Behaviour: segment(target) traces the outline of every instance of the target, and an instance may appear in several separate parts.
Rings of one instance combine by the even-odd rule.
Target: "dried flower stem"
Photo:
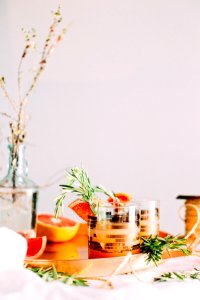
[[[0,116],[1,115],[10,119],[12,119],[12,116],[4,112],[0,112]]]
[[[27,100],[30,94],[35,87],[37,82],[47,63],[47,59],[54,49],[62,37],[65,32],[65,29],[62,30],[62,34],[58,35],[55,42],[53,44],[52,39],[55,34],[57,26],[62,21],[61,12],[61,7],[59,6],[57,10],[54,12],[54,16],[53,21],[51,25],[43,48],[41,57],[39,61],[39,66],[37,70],[27,91],[23,97],[21,90],[22,72],[22,67],[24,60],[27,56],[30,49],[34,47],[35,44],[34,39],[36,35],[35,30],[29,31],[24,31],[25,35],[25,39],[26,43],[20,59],[17,72],[18,94],[18,104],[13,101],[9,95],[6,89],[4,77],[0,77],[0,86],[3,92],[3,96],[7,98],[17,114],[17,120],[15,124],[11,124],[11,131],[13,136],[12,139],[17,144],[19,140],[21,140],[24,135],[25,125],[26,127],[25,120],[25,114],[24,110],[28,100]]]
[[[16,112],[17,110],[15,100],[14,102],[7,91],[5,84],[5,80],[4,77],[0,77],[0,88],[2,89],[3,95],[9,102],[11,105],[14,111]]]
[[[21,57],[18,69],[18,89],[20,103],[19,101],[18,119],[17,124],[17,129],[19,132],[23,131],[26,125],[23,116],[24,109],[30,94],[35,87],[40,76],[44,70],[47,62],[47,60],[50,55],[61,40],[63,36],[66,31],[65,29],[62,30],[62,34],[58,35],[55,42],[51,44],[50,44],[55,34],[55,31],[58,25],[61,21],[62,20],[61,15],[61,9],[60,5],[55,13],[54,12],[54,17],[53,22],[50,27],[49,30],[48,34],[43,47],[41,58],[39,62],[39,66],[29,88],[28,89],[24,97],[21,97],[21,68],[23,61],[27,54],[29,49],[33,46],[33,42],[32,41],[35,36],[35,32],[32,33],[32,35],[27,35],[26,44],[25,48]]]
[[[61,15],[61,7],[59,6],[57,10],[54,14],[54,17],[53,22],[49,29],[49,30],[43,49],[41,57],[39,64],[39,68],[38,68],[36,73],[30,86],[26,93],[24,98],[27,99],[34,88],[40,76],[44,70],[49,56],[53,51],[57,45],[60,40],[61,40],[63,36],[66,31],[65,29],[62,30],[62,34],[57,36],[56,42],[50,45],[50,41],[51,42],[53,37],[55,34],[55,30],[58,25],[61,21],[62,20]],[[23,107],[23,103],[21,103],[21,107],[22,105]]]
[[[8,93],[6,88],[5,81],[4,77],[0,77],[0,87],[3,91],[3,95],[9,102],[14,110],[16,117],[12,117],[6,113],[1,113],[1,115],[7,116],[11,119],[10,123],[11,135],[11,142],[13,145],[12,154],[13,170],[13,187],[15,187],[15,168],[17,164],[18,154],[18,149],[20,144],[24,142],[26,135],[25,133],[26,129],[26,118],[25,107],[28,102],[28,98],[35,87],[40,76],[44,70],[49,56],[53,51],[65,33],[65,29],[62,30],[62,33],[57,36],[54,42],[52,40],[55,35],[56,29],[58,25],[62,20],[61,13],[61,8],[60,5],[54,13],[54,17],[44,44],[41,57],[39,61],[39,65],[37,70],[26,93],[22,96],[22,66],[25,59],[30,51],[29,50],[35,46],[34,37],[35,39],[35,30],[29,31],[25,31],[25,46],[21,55],[17,71],[18,97],[18,101],[13,100]]]
[[[34,39],[36,36],[35,31],[33,28],[31,32],[27,31],[26,32],[23,28],[22,30],[25,34],[25,40],[26,42],[25,47],[22,53],[19,63],[17,73],[18,91],[19,100],[20,104],[22,100],[21,93],[21,76],[22,72],[21,70],[23,61],[26,57],[28,53],[29,50],[34,47],[35,44]]]

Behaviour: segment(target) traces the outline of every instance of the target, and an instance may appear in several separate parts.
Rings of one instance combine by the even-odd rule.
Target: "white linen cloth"
[[[91,299],[100,300],[113,300],[134,299],[141,300],[152,299],[156,300],[160,299],[164,300],[175,299],[187,300],[193,297],[199,298],[200,292],[200,281],[196,280],[188,280],[184,282],[150,283],[153,278],[165,272],[174,271],[192,270],[195,267],[200,267],[200,258],[195,256],[173,258],[167,260],[162,264],[157,267],[153,267],[144,271],[137,272],[137,278],[132,275],[118,275],[111,279],[114,287],[113,290],[107,288],[106,286],[102,288],[102,283],[99,281],[90,281],[90,287],[77,287],[65,285],[59,282],[46,283],[36,275],[30,271],[22,268],[23,264],[21,257],[18,252],[19,258],[18,262],[12,260],[13,266],[9,263],[5,268],[5,258],[8,263],[8,258],[0,256],[0,267],[3,263],[4,268],[0,269],[0,300],[67,300],[87,300]],[[21,254],[25,256],[23,239],[16,237],[17,234],[9,232],[5,240],[13,238],[16,244],[13,247],[13,252],[8,255],[14,254],[16,248],[21,249]],[[3,234],[1,229],[0,231],[0,239],[2,242],[2,235],[5,239],[5,228]],[[0,249],[2,244],[1,242]]]
[[[23,264],[27,249],[27,244],[26,239],[12,230],[8,228],[4,227],[0,227],[0,271],[2,271],[10,268],[13,269],[21,269],[23,268]]]

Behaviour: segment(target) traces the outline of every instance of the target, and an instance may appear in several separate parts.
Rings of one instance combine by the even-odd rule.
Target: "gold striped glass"
[[[140,201],[140,217],[141,215],[140,222],[140,236],[143,237],[148,237],[151,235],[154,237],[159,234],[160,216],[160,205],[159,200],[144,200]]]
[[[88,258],[99,258],[110,257],[123,256],[130,252],[133,254],[140,253],[140,222],[139,205],[135,203],[130,203],[129,205],[121,206],[117,207],[111,204],[104,206],[99,206],[99,208],[97,216],[88,216]]]

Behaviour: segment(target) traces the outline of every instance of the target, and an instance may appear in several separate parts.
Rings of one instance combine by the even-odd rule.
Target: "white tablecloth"
[[[175,299],[187,300],[194,296],[198,299],[200,292],[200,281],[196,280],[188,280],[185,282],[150,283],[149,282],[151,278],[163,272],[172,271],[189,270],[200,265],[200,258],[190,256],[192,257],[182,257],[171,259],[158,267],[154,267],[147,271],[138,273],[139,278],[148,282],[143,282],[132,275],[117,275],[111,280],[115,289],[101,288],[102,283],[98,281],[90,281],[90,287],[76,287],[70,286],[57,282],[46,283],[31,271],[22,269],[20,270],[5,270],[0,273],[0,300],[20,300],[24,299],[29,300],[64,300],[68,299],[73,300],[85,300],[89,299],[102,300],[110,300],[135,299],[140,300],[153,299],[155,300],[160,299],[164,300]]]
[[[153,267],[143,271],[137,272],[136,277],[133,275],[117,275],[112,278],[112,282],[114,289],[110,289],[106,286],[102,287],[101,281],[90,281],[90,287],[79,287],[69,286],[56,281],[49,283],[44,281],[31,271],[23,268],[23,262],[26,251],[27,245],[23,238],[17,234],[5,228],[0,228],[0,238],[1,242],[0,247],[0,300],[77,300],[113,300],[133,299],[142,300],[150,299],[159,300],[179,299],[183,300],[186,299],[188,300],[192,297],[200,298],[200,281],[196,280],[189,280],[182,282],[152,283],[152,279],[165,272],[191,270],[195,267],[200,267],[200,257],[193,256],[173,258],[166,260],[157,267]]]

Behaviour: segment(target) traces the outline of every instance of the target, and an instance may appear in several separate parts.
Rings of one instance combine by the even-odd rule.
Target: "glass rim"
[[[15,187],[17,188],[10,187],[6,187],[0,186],[0,194],[2,194],[6,192],[10,194],[13,194],[27,191],[28,190],[38,191],[39,188],[35,187]]]
[[[135,201],[133,200],[126,203],[127,202],[121,202],[122,205],[118,206],[115,207],[115,205],[111,203],[103,203],[99,205],[99,208],[111,208],[115,209],[122,208],[134,207],[134,206],[139,208],[140,204],[139,201]],[[117,201],[116,203],[118,203]],[[120,201],[119,202],[120,204]]]
[[[145,202],[154,201],[158,201],[159,203],[160,199],[160,198],[156,196],[150,196],[143,194],[145,195],[141,195],[139,194],[134,196],[133,197],[133,201],[139,202],[143,202],[147,201]]]
[[[155,199],[151,198],[153,199],[149,198],[139,198],[141,199],[137,198],[136,202],[141,203],[148,203],[152,202],[150,203],[155,202],[160,203],[160,200],[159,199]]]

